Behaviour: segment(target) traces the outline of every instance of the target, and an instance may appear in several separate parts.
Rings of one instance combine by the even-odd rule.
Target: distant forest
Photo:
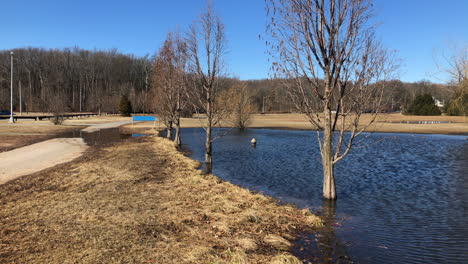
[[[64,104],[67,111],[100,112],[113,112],[117,111],[120,95],[129,95],[137,111],[149,111],[148,104],[145,100],[150,88],[151,60],[145,57],[141,58],[120,53],[115,50],[105,51],[90,51],[77,48],[60,50],[50,50],[34,48],[14,49],[14,108],[19,110],[19,89],[21,88],[23,111],[34,111],[49,112],[54,104],[59,101]],[[1,51],[0,56],[0,109],[9,109],[10,95],[10,51]]]
[[[20,93],[21,88],[22,111],[27,112],[50,112],[57,102],[64,106],[64,111],[85,112],[101,112],[117,113],[120,97],[126,95],[129,99],[135,112],[154,112],[154,101],[152,97],[152,57],[139,57],[121,53],[116,50],[100,51],[91,51],[78,48],[62,49],[21,48],[14,50],[14,110],[19,111]],[[389,82],[384,96],[386,104],[383,110],[388,112],[404,110],[413,100],[417,95],[431,93],[437,100],[448,102],[454,95],[453,90],[450,86],[423,81],[408,83],[395,80]],[[241,81],[233,79],[227,85],[240,82],[245,84],[251,92],[254,109],[258,112],[295,112],[291,104],[285,89],[283,89],[281,80],[270,79]],[[10,101],[10,51],[0,51],[0,109],[9,109]]]

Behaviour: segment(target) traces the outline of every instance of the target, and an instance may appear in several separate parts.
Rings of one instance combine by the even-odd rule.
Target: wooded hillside
[[[53,103],[61,100],[68,111],[117,112],[120,98],[124,95],[128,96],[135,112],[152,112],[154,108],[154,101],[151,97],[151,87],[153,58],[147,57],[138,57],[113,50],[103,51],[99,50],[91,51],[78,48],[62,49],[21,48],[14,50],[14,110],[19,111],[19,92],[21,88],[22,106],[22,111],[38,111],[49,112]],[[417,95],[421,94],[430,93],[438,100],[447,102],[454,94],[450,86],[423,81],[409,83],[393,80],[385,92],[385,111],[400,111],[410,104]],[[288,99],[288,95],[282,84],[283,80],[268,79],[239,81],[234,79],[225,83],[232,84],[242,82],[252,91],[252,100],[255,112],[295,112],[294,108]],[[9,109],[10,99],[10,51],[0,51],[0,109]]]

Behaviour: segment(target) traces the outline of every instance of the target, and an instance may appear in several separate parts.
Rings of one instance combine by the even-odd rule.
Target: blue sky
[[[167,32],[174,30],[178,27],[183,31],[193,22],[205,6],[205,0],[154,1],[132,0],[125,1],[117,0],[82,0],[78,1],[66,0],[4,0],[1,5],[0,26],[0,50],[28,46],[48,48],[60,48],[77,46],[87,49],[108,49],[117,48],[120,52],[134,54],[138,56],[153,55],[164,40]],[[448,54],[448,46],[454,43],[460,45],[468,43],[468,0],[375,0],[376,15],[375,19],[380,22],[378,33],[379,38],[387,48],[397,50],[403,62],[400,71],[400,78],[404,81],[415,81],[426,79],[436,82],[443,82],[446,76],[437,72],[436,61],[442,63],[442,54]],[[266,20],[263,0],[212,0],[215,10],[221,17],[226,28],[229,50],[226,58],[231,75],[244,79],[256,79],[268,77],[268,57],[265,53],[265,44],[257,37],[264,32]]]

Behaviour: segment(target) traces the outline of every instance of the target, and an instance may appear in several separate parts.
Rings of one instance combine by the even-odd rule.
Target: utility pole
[[[265,98],[266,97],[262,96],[262,114],[266,113],[265,112]]]
[[[15,123],[15,121],[13,115],[13,51],[10,52],[11,58],[11,99],[10,117],[9,123]]]
[[[80,102],[79,103],[79,111],[81,114],[82,110],[82,86],[81,81],[80,79],[80,83],[79,98]]]
[[[20,116],[22,116],[22,90],[21,79],[19,82],[19,94],[20,110]]]

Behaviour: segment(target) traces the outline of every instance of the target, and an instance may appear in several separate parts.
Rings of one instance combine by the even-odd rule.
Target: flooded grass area
[[[101,129],[97,131],[93,132],[85,132],[80,130],[76,130],[58,134],[53,137],[62,138],[83,138],[87,145],[95,147],[102,147],[117,143],[123,140],[128,139],[134,137],[138,137],[147,136],[147,129],[138,129],[134,130],[126,128],[111,128]]]
[[[240,131],[232,129],[222,138],[214,142],[213,173],[223,179],[241,186],[270,195],[283,201],[293,203],[323,216],[329,227],[318,234],[306,234],[297,241],[296,255],[315,262],[318,255],[321,262],[350,261],[358,263],[464,263],[468,257],[468,218],[466,214],[468,210],[468,144],[464,136],[376,133],[363,145],[353,150],[350,155],[336,166],[336,178],[338,199],[336,204],[324,206],[321,199],[322,175],[318,146],[315,132],[260,129]],[[200,129],[182,129],[182,143],[191,150],[191,158],[203,161],[204,132]],[[257,145],[254,149],[250,144],[251,138],[257,138]],[[328,248],[326,255],[323,250]]]
[[[112,144],[131,137],[131,134],[127,133],[121,133],[119,128],[109,128],[107,129],[103,129],[93,132],[84,132],[80,130],[77,130],[59,134],[55,137],[62,138],[83,138],[84,140],[89,146],[100,147]]]
[[[0,152],[7,151],[29,145],[54,138],[83,138],[87,145],[95,147],[101,147],[110,145],[132,137],[146,136],[145,130],[137,130],[133,131],[128,129],[118,128],[113,128],[103,129],[93,132],[82,132],[80,127],[66,132],[61,132],[54,134],[48,134],[40,135],[42,134],[32,135],[23,134],[15,135],[1,135]]]

